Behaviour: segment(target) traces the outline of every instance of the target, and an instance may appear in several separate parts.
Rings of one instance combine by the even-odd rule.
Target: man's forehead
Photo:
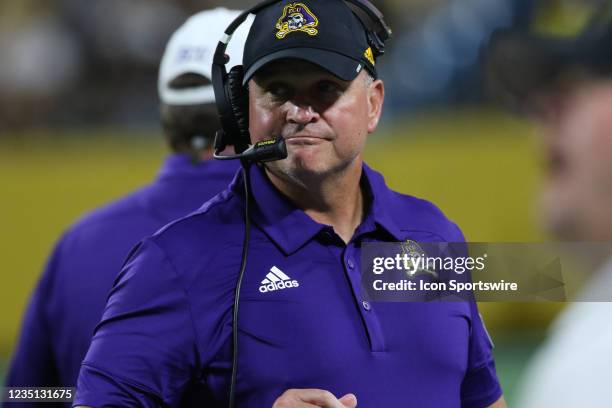
[[[296,58],[288,58],[286,59],[278,60],[273,63],[267,64],[255,73],[254,78],[255,82],[268,82],[275,79],[309,76],[332,79],[341,82],[346,82],[337,77],[322,67],[307,61]]]

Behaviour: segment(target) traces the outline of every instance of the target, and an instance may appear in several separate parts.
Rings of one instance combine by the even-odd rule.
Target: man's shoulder
[[[43,275],[44,285],[53,285],[54,290],[71,290],[79,287],[82,282],[87,282],[86,287],[92,291],[101,291],[106,290],[120,269],[123,261],[131,248],[144,237],[154,232],[164,224],[148,213],[142,211],[139,202],[150,186],[145,186],[105,205],[96,208],[83,215],[68,227],[57,241],[48,257]]]
[[[464,242],[464,237],[458,226],[447,217],[435,204],[427,200],[395,191],[388,187],[382,174],[364,164],[364,171],[367,176],[379,207],[388,221],[393,224],[393,228],[410,237],[418,237],[417,240],[447,242]]]
[[[138,189],[129,193],[124,196],[87,212],[76,220],[66,231],[66,235],[75,235],[86,234],[91,235],[95,231],[100,229],[107,230],[115,228],[120,228],[125,231],[129,231],[131,225],[129,222],[136,222],[140,220],[148,220],[159,223],[159,221],[154,219],[150,214],[143,210],[142,197],[146,195],[151,187],[150,185]]]
[[[450,220],[438,206],[428,200],[390,190],[389,191],[389,209],[400,230],[407,232],[412,232],[427,233],[432,235],[431,239],[436,239],[447,242],[460,242],[464,241],[463,235],[457,224]]]
[[[239,263],[244,231],[244,210],[240,199],[229,189],[221,192],[209,200],[199,209],[185,216],[166,225],[155,233],[141,241],[131,252],[126,262],[126,266],[135,261],[140,262],[153,259],[158,263],[162,261],[173,270],[185,287],[203,274],[209,277],[217,273],[221,273],[230,277],[226,270],[233,270],[239,268],[233,263]]]
[[[242,202],[231,189],[226,189],[207,201],[197,210],[164,226],[151,237],[155,244],[169,254],[194,248],[219,249],[228,241],[240,241],[244,227],[244,208]]]

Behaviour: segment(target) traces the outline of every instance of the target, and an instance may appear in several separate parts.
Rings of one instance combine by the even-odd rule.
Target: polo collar
[[[249,170],[252,197],[251,208],[251,219],[286,255],[290,255],[305,245],[321,231],[330,227],[316,222],[302,210],[298,208],[272,184],[261,165],[250,165]],[[377,231],[382,228],[396,240],[401,240],[400,230],[386,207],[393,204],[389,201],[393,193],[386,185],[382,176],[364,164],[361,181],[366,203],[366,214],[363,221],[357,229],[356,235]],[[232,183],[232,189],[243,198],[243,176],[241,173]]]
[[[390,189],[386,184],[382,175],[378,172],[372,169],[364,163],[362,177],[362,185],[365,186],[364,191],[369,197],[371,205],[370,210],[367,216],[371,218],[375,224],[385,230],[392,236],[395,241],[401,241],[403,237],[400,226],[400,221],[393,217],[396,212],[395,206],[399,206],[399,201],[396,196],[399,194]],[[410,215],[405,214],[406,218]]]
[[[326,226],[318,223],[308,216],[305,212],[298,208],[271,183],[262,165],[250,165],[249,172],[251,184],[251,192],[254,204],[251,208],[253,208],[252,219],[264,232],[268,237],[288,255],[293,253],[306,244]]]

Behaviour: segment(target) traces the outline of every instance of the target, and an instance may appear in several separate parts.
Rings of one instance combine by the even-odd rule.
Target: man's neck
[[[273,185],[291,200],[297,207],[301,209],[316,222],[332,226],[337,234],[342,238],[345,243],[349,242],[364,216],[364,201],[360,183],[362,172],[362,164],[360,160],[338,173],[319,178],[314,178],[307,180],[300,180],[301,184],[292,182],[278,176],[266,169],[267,174]]]

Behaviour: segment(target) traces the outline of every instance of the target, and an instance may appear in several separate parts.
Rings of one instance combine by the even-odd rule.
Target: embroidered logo
[[[299,283],[297,280],[293,280],[278,268],[274,265],[270,270],[265,279],[261,281],[261,285],[258,290],[263,293],[279,290],[299,287]]]
[[[425,252],[417,242],[409,240],[400,243],[401,254],[407,256],[411,264],[407,271],[408,278],[411,278],[420,273],[427,273],[431,275],[435,278],[438,278],[438,273],[432,269],[428,269],[427,255]]]
[[[291,3],[284,7],[283,13],[277,22],[276,27],[278,31],[275,36],[279,39],[284,39],[289,34],[295,32],[304,32],[311,36],[316,36],[318,32],[317,28],[319,23],[318,19],[309,9],[304,3]]]

